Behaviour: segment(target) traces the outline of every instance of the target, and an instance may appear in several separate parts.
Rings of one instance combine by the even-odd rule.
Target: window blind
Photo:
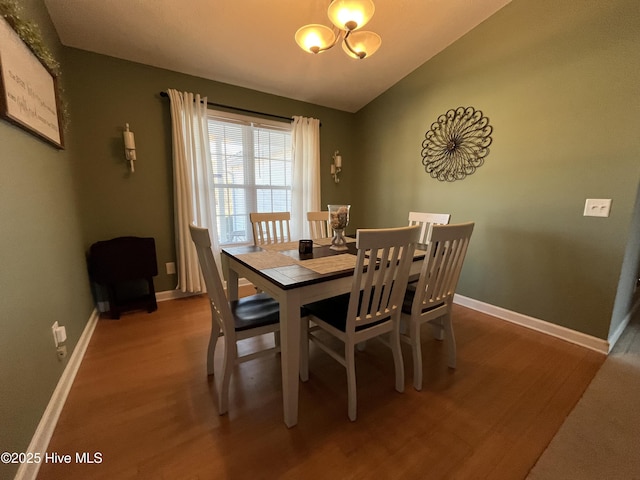
[[[253,242],[249,217],[249,212],[291,211],[292,163],[291,126],[286,123],[262,120],[229,113],[209,111],[208,128],[213,180],[212,203],[214,201],[219,241],[221,245],[249,243]]]

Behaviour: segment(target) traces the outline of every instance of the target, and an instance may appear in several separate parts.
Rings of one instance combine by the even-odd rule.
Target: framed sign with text
[[[63,130],[61,127],[58,91],[56,83],[57,79],[34,54],[5,20],[0,16],[0,115],[4,118],[60,149],[64,148]]]

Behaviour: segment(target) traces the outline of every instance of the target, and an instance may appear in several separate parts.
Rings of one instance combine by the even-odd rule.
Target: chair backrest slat
[[[362,229],[357,231],[356,242],[358,250],[347,318],[346,331],[353,331],[357,328],[381,321],[399,315],[419,232],[418,226],[384,229]]]
[[[233,319],[228,300],[225,293],[224,288],[211,248],[211,243],[208,229],[191,225],[189,226],[191,237],[196,247],[200,268],[205,281],[208,296],[210,300],[212,315],[219,324],[225,337],[229,340],[228,346],[233,349],[235,344],[235,328]]]
[[[412,307],[412,311],[416,313],[434,305],[444,302],[452,302],[461,272],[473,229],[474,222],[454,225],[434,225],[417,287]]]
[[[311,239],[327,238],[332,236],[329,220],[329,211],[311,211],[307,213],[307,218],[309,225]]]
[[[421,229],[418,244],[428,244],[430,238],[433,225],[439,225],[443,224],[445,225],[449,223],[451,215],[449,214],[444,214],[420,212],[409,212],[409,218],[408,216],[409,225],[419,225]]]
[[[290,223],[290,212],[270,212],[260,213],[252,212],[250,215],[250,220],[252,224],[254,244],[259,246],[280,243],[291,242]]]

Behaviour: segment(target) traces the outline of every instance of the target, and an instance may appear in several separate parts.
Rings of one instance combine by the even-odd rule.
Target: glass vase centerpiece
[[[344,251],[348,249],[344,234],[344,230],[347,226],[349,222],[349,217],[350,205],[328,205],[329,217],[329,224],[333,232],[333,237],[331,243],[330,249],[338,251]]]

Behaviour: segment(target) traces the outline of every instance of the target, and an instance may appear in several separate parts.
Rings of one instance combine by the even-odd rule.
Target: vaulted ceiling
[[[374,31],[382,37],[382,46],[373,56],[359,61],[348,57],[339,46],[315,56],[302,51],[295,42],[294,35],[300,26],[311,23],[330,25],[326,12],[329,0],[185,0],[44,0],[62,43],[67,46],[248,88],[354,113],[512,0],[375,0],[376,13],[364,29]]]

